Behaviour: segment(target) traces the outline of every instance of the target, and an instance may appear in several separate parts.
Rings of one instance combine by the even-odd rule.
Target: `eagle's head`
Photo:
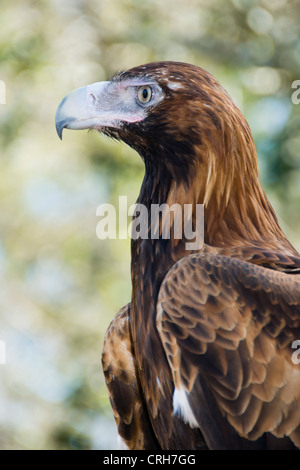
[[[177,179],[194,171],[193,166],[205,162],[206,174],[214,154],[225,165],[226,154],[232,153],[233,148],[239,147],[240,130],[245,144],[252,144],[251,133],[245,120],[229,96],[214,77],[201,68],[189,64],[174,62],[159,62],[139,66],[118,74],[109,81],[95,83],[70,92],[61,102],[56,113],[56,128],[60,138],[64,128],[73,129],[95,129],[111,137],[122,140],[139,152],[147,165],[165,165]]]

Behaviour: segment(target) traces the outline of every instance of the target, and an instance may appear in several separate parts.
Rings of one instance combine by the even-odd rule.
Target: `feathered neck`
[[[264,192],[259,179],[256,150],[248,125],[240,113],[241,119],[226,126],[223,122],[222,140],[208,139],[194,146],[190,154],[190,160],[179,167],[174,168],[170,155],[164,155],[164,149],[160,149],[160,154],[150,160],[144,156],[146,167],[146,173],[138,201],[146,205],[166,203],[170,206],[174,204],[192,204],[194,213],[196,204],[204,204],[204,240],[207,245],[219,247],[241,246],[253,245],[268,246],[272,249],[281,251],[296,252],[287,239],[281,229],[274,211]],[[156,165],[159,160],[165,164]]]

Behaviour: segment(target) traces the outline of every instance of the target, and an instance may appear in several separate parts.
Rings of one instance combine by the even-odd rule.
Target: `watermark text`
[[[4,81],[0,80],[0,104],[6,104],[6,85]]]
[[[297,104],[296,105],[300,103],[300,80],[295,80],[292,84],[292,89],[296,89],[292,94],[291,99],[293,104]]]
[[[119,200],[118,217],[116,207],[111,204],[102,204],[97,207],[96,214],[101,219],[97,224],[96,231],[97,237],[102,240],[107,239],[126,239],[129,235],[133,240],[142,239],[172,239],[178,240],[185,239],[185,250],[198,250],[202,248],[204,241],[204,204],[186,204],[182,205],[175,203],[173,205],[163,204],[151,204],[149,208],[142,204],[133,204],[128,207],[127,196],[120,196]],[[132,217],[131,221],[128,225],[128,217]]]
[[[6,346],[5,342],[0,340],[0,365],[2,365],[6,364]]]

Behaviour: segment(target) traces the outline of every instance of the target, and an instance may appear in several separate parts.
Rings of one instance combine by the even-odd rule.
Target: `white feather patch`
[[[173,396],[173,408],[174,414],[180,418],[192,428],[200,427],[199,426],[190,405],[188,399],[188,393],[182,387],[178,389],[175,388]]]
[[[180,89],[182,88],[182,84],[174,82],[168,82],[167,85],[169,89],[175,90]]]

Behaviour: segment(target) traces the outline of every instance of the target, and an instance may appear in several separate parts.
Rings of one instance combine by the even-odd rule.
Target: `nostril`
[[[89,99],[93,104],[96,100],[96,98],[94,94],[92,93],[90,93],[89,98]]]

